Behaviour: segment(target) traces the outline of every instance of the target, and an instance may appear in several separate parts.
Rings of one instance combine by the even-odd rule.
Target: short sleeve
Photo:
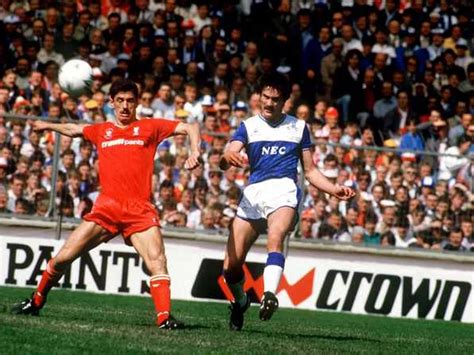
[[[98,138],[99,136],[100,124],[97,124],[93,125],[88,125],[83,128],[83,138],[91,142],[95,145],[97,145]]]
[[[307,125],[305,125],[303,131],[302,137],[300,145],[301,145],[301,149],[304,150],[312,148],[313,144],[310,137],[310,133]]]
[[[151,122],[153,122],[153,126],[155,130],[155,136],[157,140],[157,143],[159,143],[170,136],[174,134],[176,127],[181,122],[176,120],[158,119],[150,119]]]
[[[241,122],[239,126],[232,136],[231,141],[239,141],[243,143],[245,146],[248,142],[248,137],[246,127],[244,123],[245,122]]]

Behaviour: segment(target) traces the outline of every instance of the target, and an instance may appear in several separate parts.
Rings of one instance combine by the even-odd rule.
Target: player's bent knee
[[[167,263],[167,259],[164,253],[160,254],[152,255],[145,259],[147,266],[152,273],[161,272],[161,270],[166,269]]]
[[[267,243],[267,248],[269,252],[281,252],[283,249],[284,236],[279,235],[273,236],[269,235]]]

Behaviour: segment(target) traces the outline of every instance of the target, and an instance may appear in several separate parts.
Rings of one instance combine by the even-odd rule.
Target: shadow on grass
[[[190,324],[185,322],[185,325],[183,329],[172,329],[174,330],[166,329],[159,329],[155,324],[151,323],[148,323],[141,322],[137,323],[132,324],[137,327],[144,328],[155,328],[160,331],[167,332],[177,332],[193,330],[208,330],[213,328],[213,327],[205,325],[199,324]]]
[[[293,339],[320,339],[334,341],[359,341],[376,343],[380,343],[382,341],[375,339],[369,339],[364,337],[348,336],[326,335],[320,334],[314,333],[316,334],[307,334],[284,332],[275,332],[260,330],[250,329],[243,332],[258,333],[273,338],[280,336],[287,337]]]

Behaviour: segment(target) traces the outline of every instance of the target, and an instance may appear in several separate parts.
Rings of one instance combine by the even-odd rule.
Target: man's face
[[[408,196],[407,190],[404,188],[399,188],[396,192],[396,197],[395,195],[396,200],[400,202],[404,202],[408,200],[409,197]]]
[[[226,77],[227,73],[227,64],[223,63],[222,63],[218,65],[216,69],[216,75],[217,77],[222,79]]]
[[[341,55],[343,47],[341,43],[337,42],[335,43],[333,43],[333,49],[332,51],[335,56],[337,56]]]
[[[297,108],[296,115],[297,117],[306,121],[308,120],[310,115],[309,108],[306,106],[303,105]]]
[[[163,85],[160,89],[159,92],[159,96],[163,101],[167,102],[170,100],[171,96],[171,87],[167,85]]]
[[[58,15],[57,10],[51,8],[47,10],[46,15],[46,21],[49,27],[54,27],[57,23],[58,19]]]
[[[197,94],[197,90],[195,87],[191,86],[186,86],[185,89],[185,96],[187,101],[189,102],[193,102],[196,100]]]
[[[386,56],[384,53],[377,53],[375,57],[374,62],[375,67],[379,70],[383,70],[385,66],[387,57]]]
[[[319,37],[320,42],[324,44],[328,43],[330,39],[330,33],[329,28],[328,28],[325,27],[320,30]]]
[[[111,17],[109,20],[109,29],[113,29],[111,30],[117,29],[120,25],[120,18],[116,17]]]
[[[43,36],[44,32],[44,25],[42,21],[38,20],[36,21],[34,21],[32,26],[33,34],[38,37]]]
[[[354,225],[356,224],[358,215],[356,210],[351,208],[347,212],[346,219],[349,225]]]
[[[404,108],[408,106],[408,95],[404,93],[400,93],[402,94],[399,94],[397,99],[399,107]]]
[[[341,28],[343,24],[343,17],[342,13],[338,12],[336,12],[335,14],[334,12],[332,19],[332,23],[335,28]]]
[[[172,196],[172,188],[170,187],[164,187],[160,189],[160,197],[163,201],[167,201],[171,200]]]
[[[258,54],[258,49],[256,44],[252,42],[249,42],[246,48],[246,53],[249,58],[252,59],[256,58]],[[216,41],[216,44],[218,44],[218,41]]]
[[[123,125],[127,125],[132,122],[135,118],[136,109],[137,105],[137,100],[133,93],[129,91],[125,92],[120,92],[112,99],[111,97],[111,103],[114,107],[115,115],[119,123]]]
[[[247,82],[253,83],[256,81],[258,74],[257,70],[255,66],[248,66],[245,75]]]
[[[194,197],[192,192],[188,190],[182,194],[181,201],[182,202],[184,206],[190,207],[192,204]]]
[[[176,37],[178,34],[178,26],[176,22],[171,22],[167,24],[167,26],[166,31],[168,36],[171,37]]]
[[[416,169],[411,167],[404,171],[404,177],[405,181],[406,181],[411,184],[412,183],[416,180]]]
[[[20,59],[17,61],[16,70],[18,74],[19,75],[23,77],[27,76],[29,67],[29,64],[27,60],[25,59]]]
[[[302,30],[306,29],[310,24],[310,17],[307,15],[302,15],[298,17],[298,21],[299,25]]]
[[[391,226],[394,224],[395,218],[395,209],[392,207],[386,207],[384,210],[383,215],[383,219],[386,225]]]
[[[85,27],[89,26],[90,22],[90,15],[87,13],[83,13],[79,18],[79,22],[81,26]]]
[[[208,115],[205,120],[205,128],[210,131],[213,132],[217,129],[217,117],[210,115]]]
[[[382,89],[382,93],[385,98],[388,98],[392,96],[392,88],[391,84],[387,83],[384,83]]]
[[[454,247],[459,247],[461,244],[463,237],[461,232],[451,232],[449,238],[451,245],[456,246]]]
[[[324,115],[327,109],[327,106],[325,102],[324,101],[320,101],[316,104],[315,109],[315,113],[320,117],[324,117]]]
[[[35,87],[39,87],[41,83],[42,79],[42,75],[40,72],[36,72],[36,71],[31,73],[29,81],[31,85],[32,85]]]
[[[363,176],[360,176],[358,180],[357,180],[359,187],[362,191],[366,191],[368,189],[369,183],[369,176],[365,175],[361,175]]]
[[[372,85],[374,83],[375,75],[374,71],[369,69],[368,71],[367,69],[364,75],[364,83],[368,86]]]
[[[461,123],[463,127],[467,130],[471,123],[472,119],[472,115],[467,113],[465,114],[463,114],[461,118]]]
[[[22,180],[18,179],[14,179],[11,186],[13,193],[17,196],[21,196],[23,192],[24,187],[24,183]]]
[[[371,221],[370,222],[366,222],[365,227],[366,230],[369,235],[371,235],[375,233],[375,230],[376,224]]]
[[[342,221],[340,216],[334,214],[330,216],[329,221],[328,221],[331,226],[337,230],[339,230],[340,229],[342,225]]]
[[[468,221],[462,221],[461,224],[461,229],[466,237],[470,237],[472,235],[473,231],[473,226],[472,222]]]
[[[384,192],[382,187],[381,186],[377,186],[373,188],[372,193],[374,200],[377,201],[377,202],[382,200],[384,196]]]
[[[265,119],[276,119],[280,118],[280,117],[284,103],[283,97],[279,91],[271,87],[267,87],[262,90],[262,92],[260,96],[261,114]]]
[[[442,45],[444,39],[442,35],[438,34],[434,34],[432,39],[433,45],[434,45],[438,47]]]
[[[352,27],[349,25],[344,25],[341,32],[343,39],[348,42],[352,39]]]
[[[165,3],[165,8],[167,12],[174,12],[176,8],[176,1],[174,0],[166,0]]]

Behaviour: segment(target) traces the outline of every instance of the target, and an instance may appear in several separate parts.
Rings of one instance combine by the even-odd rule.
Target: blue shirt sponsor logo
[[[286,154],[287,150],[287,147],[283,146],[269,146],[267,147],[262,147],[262,154],[260,155],[282,155]]]

